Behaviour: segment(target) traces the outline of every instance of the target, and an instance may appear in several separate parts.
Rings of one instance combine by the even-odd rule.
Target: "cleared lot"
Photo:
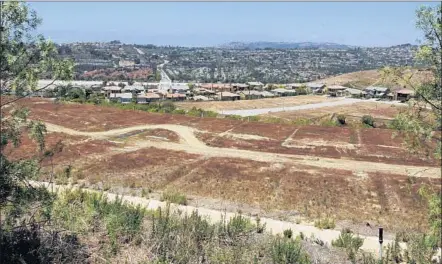
[[[364,115],[370,115],[375,118],[386,119],[391,119],[395,117],[399,112],[405,110],[407,104],[390,104],[382,102],[364,101],[358,100],[353,103],[329,106],[319,107],[315,109],[301,109],[294,111],[286,111],[274,113],[266,114],[262,114],[264,115],[294,120],[301,117],[306,118],[314,118],[334,114],[342,114],[350,116],[358,117],[362,117]]]
[[[276,108],[288,106],[293,106],[316,103],[337,101],[342,100],[337,98],[327,98],[326,96],[310,95],[305,95],[301,96],[296,96],[273,98],[250,100],[226,101],[198,102],[180,102],[175,104],[180,108],[185,109],[190,109],[193,107],[200,108],[206,110],[216,111],[233,110],[249,109],[270,108]]]

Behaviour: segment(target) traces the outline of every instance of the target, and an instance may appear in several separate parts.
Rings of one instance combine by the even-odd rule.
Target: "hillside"
[[[313,42],[268,42],[262,41],[264,42],[251,42],[247,43],[243,42],[232,42],[221,46],[222,48],[243,49],[348,49],[352,47],[347,45],[342,44],[323,42],[319,43]]]
[[[328,85],[340,85],[348,87],[353,88],[361,89],[366,87],[375,85],[380,86],[385,86],[394,89],[400,88],[399,85],[392,82],[381,82],[381,75],[378,70],[366,70],[364,71],[359,71],[335,76],[316,81],[316,82],[321,83]],[[412,82],[421,82],[424,80],[428,80],[432,76],[431,72],[422,70],[417,70],[413,70],[414,74],[412,78]]]

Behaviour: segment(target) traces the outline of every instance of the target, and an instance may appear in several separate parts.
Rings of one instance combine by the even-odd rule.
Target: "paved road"
[[[346,105],[362,102],[373,101],[377,100],[365,100],[349,98],[342,98],[341,100],[329,102],[325,102],[310,104],[294,106],[288,106],[273,108],[248,109],[244,110],[225,110],[221,111],[222,114],[229,115],[251,116],[269,113],[274,112],[291,111],[304,110],[335,106]],[[388,103],[398,104],[394,102],[390,102]]]

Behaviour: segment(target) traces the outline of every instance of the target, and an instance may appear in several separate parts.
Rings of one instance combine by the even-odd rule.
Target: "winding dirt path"
[[[105,139],[134,131],[150,129],[166,129],[175,132],[180,138],[181,143],[163,142],[157,142],[145,140],[136,141],[133,145],[126,147],[121,150],[128,152],[148,147],[152,147],[185,152],[195,154],[203,155],[209,157],[225,157],[245,159],[264,162],[282,162],[326,168],[339,169],[349,169],[356,173],[371,172],[378,172],[390,174],[396,174],[409,175],[417,177],[437,178],[441,178],[441,170],[437,167],[409,166],[393,164],[387,164],[374,162],[327,158],[302,155],[296,155],[280,154],[239,149],[221,148],[208,146],[195,137],[196,129],[186,126],[169,124],[153,125],[142,125],[110,130],[102,132],[89,132],[79,131],[48,123],[46,123],[47,130],[51,132],[60,132],[71,135],[87,136],[92,138],[101,139]]]

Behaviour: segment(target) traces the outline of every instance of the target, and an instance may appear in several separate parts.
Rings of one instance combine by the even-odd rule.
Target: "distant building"
[[[347,88],[347,87],[336,85],[331,86],[327,87],[327,93],[329,96],[336,97],[343,96]]]

